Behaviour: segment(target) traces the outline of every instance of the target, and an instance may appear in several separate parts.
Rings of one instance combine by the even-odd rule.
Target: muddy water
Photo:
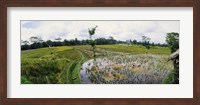
[[[90,71],[94,63],[94,59],[91,59],[87,61],[83,63],[83,64],[80,71],[81,83],[84,84],[92,84],[92,83],[89,77],[90,77],[90,75],[87,70],[89,69]],[[107,62],[101,62],[105,60],[101,58],[96,58],[96,62],[100,62],[103,64],[101,65],[109,66]],[[99,68],[101,68],[100,66]]]
[[[89,73],[87,72],[87,68],[91,68],[92,66],[92,64],[93,60],[89,60],[84,63],[83,64],[80,71],[81,83],[84,84],[91,84],[91,81],[89,77]]]

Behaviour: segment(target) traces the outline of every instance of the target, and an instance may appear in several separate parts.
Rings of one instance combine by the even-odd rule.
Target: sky
[[[44,41],[48,40],[52,40],[53,41],[57,38],[62,38],[62,40],[67,39],[67,40],[74,39],[76,38],[80,40],[85,39],[89,39],[89,37],[88,28],[92,28],[96,26],[98,26],[96,30],[95,35],[92,36],[93,39],[105,37],[103,38],[109,38],[111,35],[114,39],[123,41],[130,40],[135,40],[140,41],[142,40],[142,36],[148,36],[152,40],[149,42],[160,43],[162,44],[165,43],[166,34],[170,32],[175,32],[179,33],[180,31],[180,21],[21,21],[21,40],[26,41],[24,40],[30,41],[29,38],[33,36],[41,37]]]

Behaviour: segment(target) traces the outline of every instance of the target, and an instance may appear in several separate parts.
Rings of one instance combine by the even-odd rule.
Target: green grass
[[[63,47],[44,48],[32,50],[22,51],[22,58],[21,71],[22,69],[21,75],[22,75],[21,79],[21,83],[28,84],[50,84],[57,83],[61,84],[72,83],[80,83],[79,71],[81,66],[82,62],[78,62],[81,60],[79,59],[83,59],[81,54],[72,47],[66,46],[61,46]],[[54,55],[52,52],[55,52],[55,57]],[[73,78],[77,78],[73,80],[72,81]]]
[[[54,56],[50,53],[54,51],[50,48],[39,48],[41,49],[36,49],[24,51],[22,51],[22,58],[36,58],[45,57],[49,57]],[[54,48],[56,53],[59,52],[65,51],[68,50],[73,49],[73,47],[66,46],[63,46],[59,47],[51,47]]]
[[[80,76],[79,72],[82,65],[86,60],[91,59],[93,58],[93,54],[92,49],[90,45],[82,45],[80,46],[63,46],[59,47],[43,48],[24,51],[21,52],[21,83],[24,84],[80,84],[81,82],[79,75]],[[169,55],[171,50],[167,47],[157,47],[159,46],[151,47],[148,51],[144,46],[138,45],[132,45],[118,44],[116,45],[97,45],[97,52],[96,50],[97,57],[106,56],[110,56],[118,54],[122,54],[122,55],[126,53],[131,54],[143,54],[147,53],[152,54],[156,54],[161,55],[159,54]]]
[[[170,48],[166,47],[153,46],[149,48],[151,49],[146,49],[144,46],[140,45],[131,45],[119,44],[117,45],[98,45],[97,48],[108,50],[113,51],[123,52],[135,54],[142,54],[146,53],[155,54],[170,54]]]

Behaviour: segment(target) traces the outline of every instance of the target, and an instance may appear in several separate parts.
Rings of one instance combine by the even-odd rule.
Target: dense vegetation
[[[80,67],[78,67],[82,61],[82,55],[72,47],[66,46],[62,46],[64,47],[44,48],[32,50],[22,51],[22,55],[21,76],[21,82],[24,83],[42,84],[45,83],[51,84],[56,83],[80,83],[79,72]],[[55,51],[55,55],[54,56],[53,51],[52,49],[56,50]]]
[[[93,56],[93,52],[90,46],[88,45],[83,45],[81,46],[65,46],[48,48],[43,48],[31,50],[28,50],[22,51],[22,66],[21,64],[22,70],[21,74],[22,72],[21,82],[31,84],[29,83],[38,84],[52,84],[56,83],[56,84],[77,83],[81,83],[79,73],[82,65],[84,61],[91,59]],[[96,55],[98,57],[104,57],[118,55],[122,56],[128,54],[143,54],[147,53],[150,54],[152,53],[157,54],[166,55],[170,54],[170,49],[167,47],[163,47],[153,46],[156,48],[152,48],[148,51],[144,46],[132,45],[118,44],[120,45],[99,45],[97,46]],[[55,57],[53,53],[53,52],[55,49]]]
[[[168,60],[169,55],[175,51],[179,48],[178,41],[179,37],[177,33],[168,33],[167,35],[166,42],[169,44],[159,44],[149,43],[150,39],[145,36],[141,42],[135,40],[123,41],[118,41],[111,37],[108,39],[104,38],[100,38],[93,40],[81,40],[81,41],[76,38],[75,40],[69,40],[59,41],[62,39],[55,39],[58,41],[44,41],[40,38],[36,37],[30,37],[31,43],[27,41],[22,41],[22,45],[21,47],[22,51],[21,76],[21,83],[26,84],[78,84],[82,82],[80,72],[81,70],[86,69],[92,84],[93,83],[106,83],[110,84],[123,83],[171,83],[177,83],[178,77],[178,69],[174,69],[177,64],[176,62]],[[83,67],[83,63],[86,63],[87,67]],[[91,41],[95,42],[94,46]],[[94,61],[94,55],[96,59]]]
[[[54,41],[50,40],[44,41],[40,38],[38,37],[32,37],[31,36],[30,41],[21,41],[22,45],[21,46],[21,50],[25,50],[41,48],[52,46],[68,46],[83,45],[87,45],[91,44],[90,41],[90,39],[82,40],[78,40],[77,38],[69,40],[65,39],[62,42],[61,39],[55,39]],[[158,44],[148,42],[148,43],[145,41],[130,40],[124,41],[118,41],[113,38],[114,37],[109,37],[108,39],[104,38],[100,38],[94,39],[96,45],[105,45],[120,44],[124,44],[137,45],[135,44],[139,45],[148,46],[153,46],[168,47],[168,45],[167,44],[163,44],[157,43]],[[37,38],[33,41],[31,39],[33,38]],[[149,45],[146,45],[147,44]]]

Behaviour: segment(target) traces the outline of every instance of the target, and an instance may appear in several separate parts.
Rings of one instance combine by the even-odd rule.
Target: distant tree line
[[[61,40],[63,39],[59,38],[55,38],[54,41],[50,40],[44,41],[45,40],[41,40],[43,39],[39,37],[30,37],[29,40],[31,41],[24,40],[26,41],[21,40],[21,50],[25,50],[41,48],[52,46],[67,46],[84,45],[89,45],[90,43],[90,39],[82,40],[77,39],[77,38],[69,40],[65,39],[62,42]],[[169,46],[167,44],[151,43],[147,40],[143,41],[131,40],[124,41],[116,40],[112,37],[111,36],[108,38],[99,38],[95,39],[96,45],[101,45],[118,44],[128,44],[132,45],[135,44],[147,46],[161,46],[165,47]]]

